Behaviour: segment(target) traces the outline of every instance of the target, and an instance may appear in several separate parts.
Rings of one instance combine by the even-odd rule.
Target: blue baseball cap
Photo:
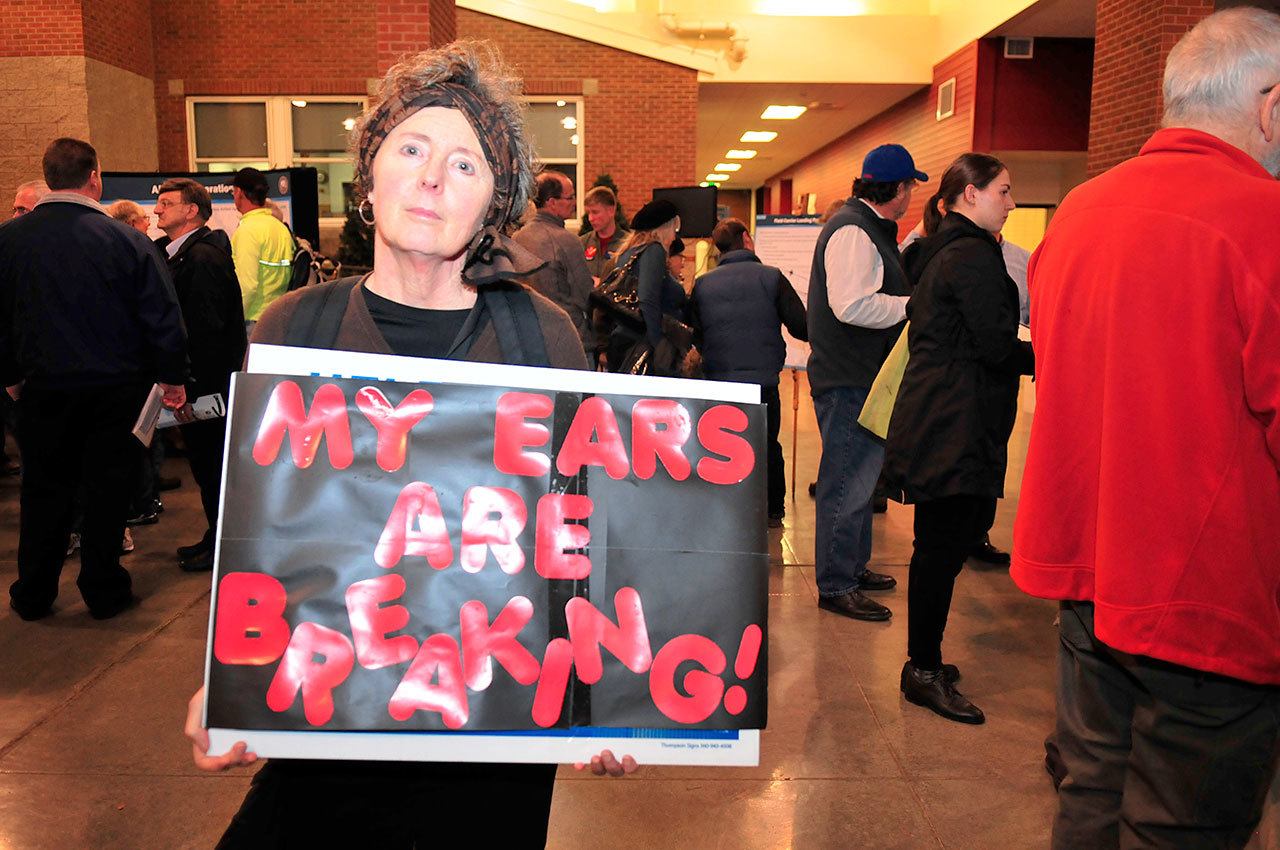
[[[912,157],[905,147],[897,144],[886,144],[874,148],[864,158],[861,175],[861,179],[882,183],[890,183],[913,178],[920,182],[927,182],[929,176],[916,168]]]

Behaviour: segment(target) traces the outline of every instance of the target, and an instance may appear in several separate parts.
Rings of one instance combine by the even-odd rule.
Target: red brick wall
[[[80,0],[1,0],[0,5],[0,57],[84,55],[84,31]]]
[[[430,47],[444,44],[456,39],[456,25],[455,6],[452,0],[376,0],[378,72],[383,73],[402,57]]]
[[[1159,127],[1163,107],[1161,89],[1164,63],[1172,47],[1184,33],[1215,9],[1211,0],[1097,0],[1097,24],[1089,144],[1088,172],[1091,177],[1136,154],[1144,141]]]
[[[150,0],[83,0],[84,52],[86,56],[146,77],[152,77],[154,70],[152,35],[152,13]]]
[[[1032,59],[1008,59],[1003,56],[1003,38],[987,38],[979,41],[978,106],[976,110],[973,145],[975,150],[1086,151],[1088,146],[1091,87],[1093,63],[1093,43],[1091,39],[1057,38],[1036,38]]]
[[[630,213],[649,200],[651,188],[696,184],[697,76],[696,71],[467,10],[457,10],[458,37],[490,39],[499,47],[505,58],[523,74],[526,94],[581,95],[583,78],[598,79],[599,93],[585,96],[583,132],[586,182],[590,184],[598,174],[609,173],[619,187],[622,206]]]
[[[917,189],[908,212],[899,223],[900,234],[905,235],[919,220],[924,203],[936,188],[941,174],[957,155],[970,149],[972,143],[978,47],[974,41],[934,67],[934,82],[929,88],[909,97],[859,127],[766,181],[769,193],[773,193],[780,179],[791,178],[794,195],[817,193],[817,211],[822,212],[834,199],[847,197],[865,154],[878,145],[891,142],[904,145],[911,153],[918,167],[930,176],[930,182]],[[949,118],[937,122],[935,114],[938,86],[954,76],[956,80],[955,113]],[[771,209],[778,211],[776,194]]]
[[[312,0],[289,14],[270,13],[270,26],[264,26],[265,8],[259,0],[221,0],[217,8],[217,26],[211,25],[207,0],[152,0],[159,158],[161,170],[185,170],[188,166],[185,96],[198,95],[318,95],[323,94],[366,95],[368,78],[378,77],[375,9],[371,4],[337,0]],[[169,95],[169,79],[183,80],[184,94]]]

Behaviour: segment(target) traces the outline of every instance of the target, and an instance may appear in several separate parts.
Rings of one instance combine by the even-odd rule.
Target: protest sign
[[[761,405],[723,399],[726,385],[446,362],[447,380],[394,381],[240,373],[233,388],[207,675],[207,724],[215,728],[360,734],[404,732],[600,736],[614,727],[671,730],[669,736],[711,731],[710,741],[766,723],[766,594]],[[304,356],[346,359],[342,374],[388,374],[396,358],[309,351]],[[358,745],[349,757],[375,757]]]

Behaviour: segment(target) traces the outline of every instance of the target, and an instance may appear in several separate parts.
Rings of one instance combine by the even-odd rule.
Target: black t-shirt
[[[376,294],[366,287],[364,294],[369,313],[394,354],[403,356],[444,359],[471,312],[470,308],[458,310],[444,310],[415,308],[392,301]]]

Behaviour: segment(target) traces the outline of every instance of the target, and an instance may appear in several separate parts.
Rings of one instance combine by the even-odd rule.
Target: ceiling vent
[[[1033,59],[1034,37],[1006,37],[1004,41],[1004,58],[1009,59]]]
[[[955,101],[956,79],[954,77],[942,83],[938,90],[936,112],[936,119],[940,121],[953,115],[955,110]]]

